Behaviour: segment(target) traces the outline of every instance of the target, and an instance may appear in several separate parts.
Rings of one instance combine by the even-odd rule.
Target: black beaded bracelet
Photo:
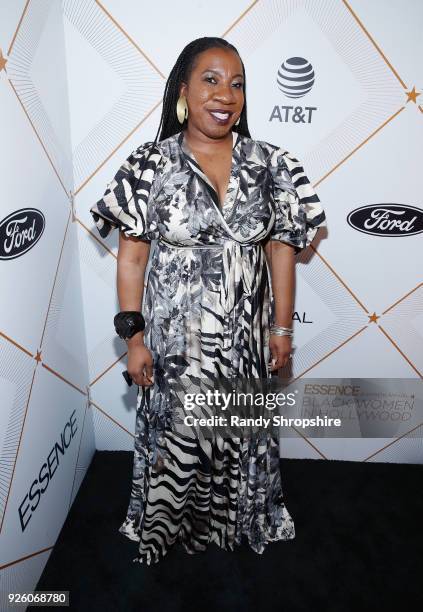
[[[114,316],[114,324],[117,335],[121,338],[126,340],[132,337],[136,333],[145,329],[145,320],[141,312],[137,311],[121,311]]]

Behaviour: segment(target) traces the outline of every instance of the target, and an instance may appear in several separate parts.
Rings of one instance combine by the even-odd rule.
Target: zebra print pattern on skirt
[[[234,545],[240,545],[244,534],[253,550],[260,554],[264,551],[267,543],[283,539],[292,539],[295,535],[294,523],[283,502],[281,479],[279,467],[279,441],[270,435],[264,435],[253,439],[219,438],[212,440],[186,439],[168,430],[163,435],[164,444],[155,439],[158,460],[152,463],[146,455],[147,445],[137,446],[135,465],[145,467],[134,475],[133,486],[133,503],[120,532],[139,543],[139,554],[133,561],[157,563],[175,542],[180,542],[188,554],[205,551],[210,542],[214,542],[223,549],[234,550]],[[145,412],[142,418],[144,427],[149,418]],[[142,411],[148,404],[142,401]]]

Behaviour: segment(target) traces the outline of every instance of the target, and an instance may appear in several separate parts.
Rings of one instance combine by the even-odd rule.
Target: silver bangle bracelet
[[[293,337],[293,334],[290,332],[283,331],[279,330],[272,330],[271,328],[270,333],[270,335],[286,336]]]
[[[287,335],[291,337],[293,336],[293,332],[292,328],[285,327],[276,325],[271,325],[270,329],[270,333],[274,335],[281,335],[279,336]]]

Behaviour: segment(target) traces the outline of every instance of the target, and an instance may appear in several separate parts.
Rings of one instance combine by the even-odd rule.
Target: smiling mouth
[[[233,113],[229,111],[213,111],[209,110],[209,113],[215,118],[220,121],[226,121],[230,118]]]

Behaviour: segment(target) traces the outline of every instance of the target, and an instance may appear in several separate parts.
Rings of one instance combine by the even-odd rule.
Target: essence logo
[[[314,70],[309,61],[301,57],[292,57],[285,60],[278,70],[276,81],[278,87],[287,98],[296,99],[303,97],[311,91],[315,81],[315,75]],[[288,122],[299,123],[311,123],[313,111],[318,107],[306,106],[275,105],[271,113],[270,121],[276,120],[284,123]]]
[[[40,238],[45,228],[45,218],[42,212],[36,209],[30,208],[25,208],[14,212],[0,222],[0,260],[13,259],[22,255],[34,247]]]
[[[60,457],[64,457],[72,442],[78,429],[76,424],[75,409],[65,424],[60,436],[60,440],[55,442],[46,459],[41,466],[36,477],[31,484],[28,491],[19,506],[18,511],[22,532],[25,530],[34,513],[37,508],[42,496],[46,491],[56,471],[60,464]]]
[[[376,236],[399,237],[413,235],[423,232],[423,210],[413,206],[392,204],[376,205],[363,206],[351,211],[347,217],[348,224],[353,228],[361,232]]]

